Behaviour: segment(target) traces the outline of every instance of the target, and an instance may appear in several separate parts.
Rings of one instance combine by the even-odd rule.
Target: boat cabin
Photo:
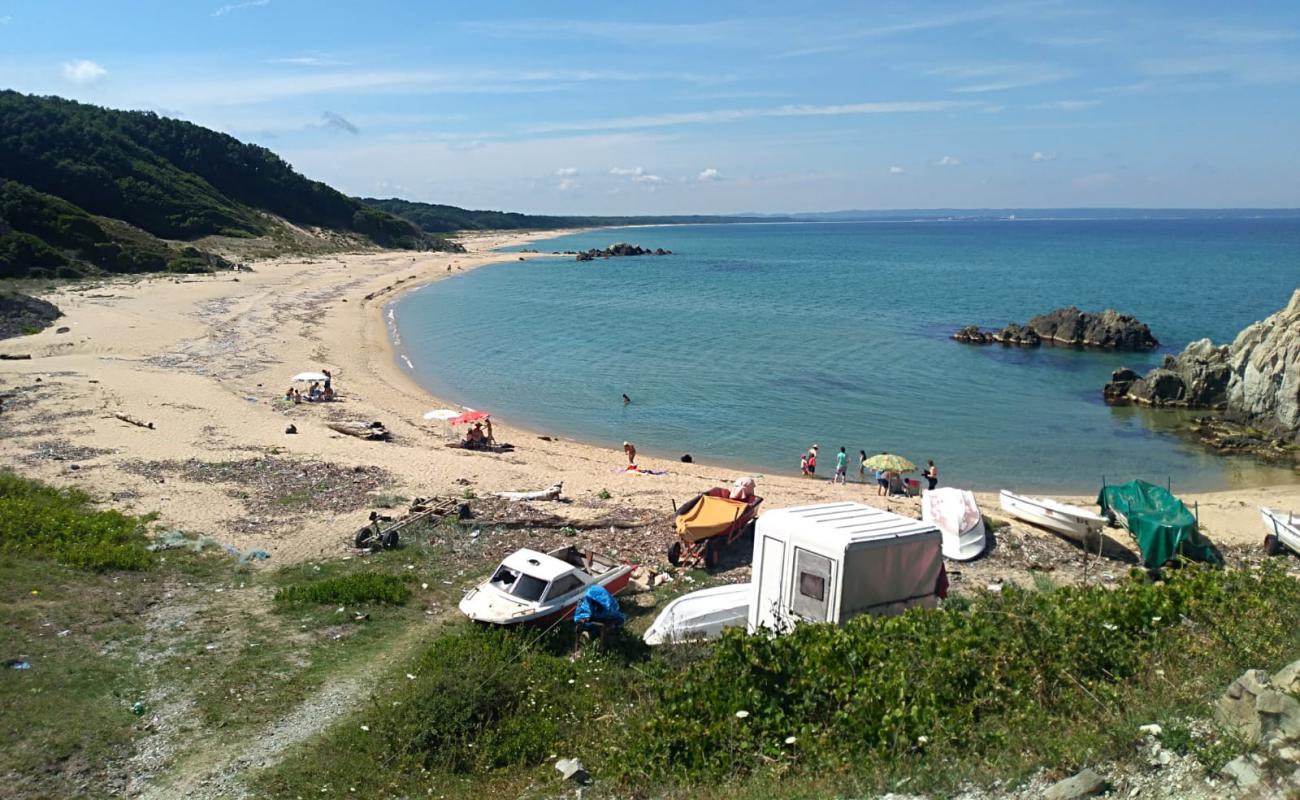
[[[861,613],[896,614],[914,606],[935,607],[944,581],[940,531],[934,525],[851,501],[769,510],[758,518],[754,541],[751,600],[748,611],[748,627],[751,633],[763,628],[782,633],[800,622],[825,622],[840,624]]]

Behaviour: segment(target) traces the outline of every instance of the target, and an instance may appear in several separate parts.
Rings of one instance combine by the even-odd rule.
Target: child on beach
[[[846,474],[847,462],[847,455],[845,447],[841,447],[836,455],[836,464],[833,482],[844,484],[847,482]]]
[[[860,460],[859,473],[860,481],[865,484],[866,482],[866,468],[865,464],[867,460],[867,456],[864,450],[859,450],[859,456]]]
[[[800,460],[800,464],[801,474],[805,477],[809,476],[808,465],[808,457],[806,453],[801,453]]]
[[[813,445],[808,454],[807,459],[807,473],[811,476],[815,477],[816,464],[818,445]]]
[[[636,466],[636,447],[631,443],[626,440],[623,444],[623,448],[628,458],[629,469]]]

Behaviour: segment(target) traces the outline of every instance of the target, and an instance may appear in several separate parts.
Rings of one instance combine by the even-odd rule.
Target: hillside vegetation
[[[408,222],[352,199],[320,182],[307,179],[271,151],[196,125],[147,112],[110,110],[53,97],[39,97],[0,91],[0,277],[66,277],[97,272],[127,273],[168,269],[190,271],[224,265],[198,250],[162,240],[188,242],[212,235],[247,238],[262,236],[281,224],[276,217],[298,226],[351,234],[380,246],[410,249],[445,249],[445,240],[428,236]]]
[[[400,199],[385,199],[363,198],[362,202],[372,207],[401,217],[413,223],[426,233],[447,233],[465,230],[512,230],[516,229],[543,230],[579,227],[596,227],[651,224],[693,224],[741,222],[750,220],[738,217],[694,215],[674,216],[632,216],[614,217],[592,216],[549,216],[487,210],[469,210],[452,206],[409,201]]]

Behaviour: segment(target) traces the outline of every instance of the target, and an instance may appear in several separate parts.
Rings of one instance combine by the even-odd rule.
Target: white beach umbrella
[[[437,409],[428,412],[422,416],[426,420],[440,420],[445,421],[459,416],[461,412],[449,409]]]
[[[295,375],[292,379],[292,381],[299,382],[322,382],[327,380],[327,376],[319,372],[305,372]]]

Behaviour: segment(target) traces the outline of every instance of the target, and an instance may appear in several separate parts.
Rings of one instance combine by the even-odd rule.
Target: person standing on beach
[[[332,373],[328,370],[322,368],[322,374],[325,375],[324,390],[328,391],[332,389]]]
[[[818,448],[818,445],[814,444],[809,451],[807,459],[807,471],[809,475],[815,477],[816,464]]]
[[[631,443],[626,440],[623,444],[623,448],[628,459],[629,468],[636,467],[636,447]]]
[[[808,466],[808,457],[807,453],[801,453],[800,460],[800,467],[802,476],[806,477],[809,475]]]
[[[884,469],[880,469],[875,471],[875,476],[877,484],[877,496],[887,496],[889,488],[888,471]],[[887,451],[882,451],[880,455],[888,455]]]
[[[934,490],[937,485],[937,468],[933,460],[929,460],[924,475],[928,482],[928,490]]]
[[[835,473],[833,481],[843,484],[847,483],[846,473],[847,465],[847,455],[845,447],[842,446],[836,456],[836,462]]]
[[[860,481],[865,484],[866,482],[866,466],[867,456],[864,450],[860,450],[859,453],[860,462],[859,471]]]

